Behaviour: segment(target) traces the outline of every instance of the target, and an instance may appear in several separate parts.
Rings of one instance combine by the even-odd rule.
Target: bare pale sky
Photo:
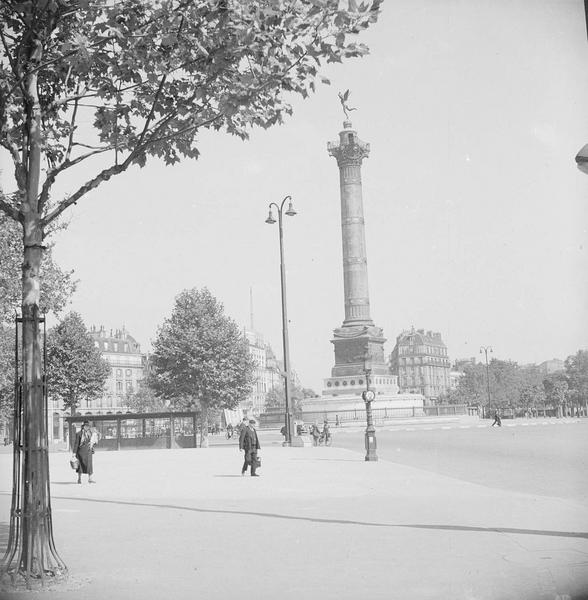
[[[200,139],[201,159],[170,168],[151,160],[145,169],[134,168],[93,192],[69,212],[70,227],[58,235],[55,256],[63,268],[74,268],[81,283],[70,307],[80,312],[88,325],[126,326],[146,350],[181,289],[206,286],[223,302],[229,315],[242,325],[249,325],[249,287],[253,288],[255,326],[281,356],[281,329],[278,230],[265,224],[268,203],[292,194],[298,215],[285,221],[285,247],[292,364],[303,384],[319,391],[334,362],[331,335],[344,317],[338,168],[325,143],[336,140],[344,119],[336,92],[351,88],[352,121],[361,139],[372,145],[362,171],[371,306],[374,323],[384,328],[389,353],[399,332],[412,326],[441,332],[451,359],[478,355],[480,345],[492,345],[496,357],[526,363],[568,356],[588,344],[588,177],[576,169],[573,156],[588,140],[588,44],[581,0],[452,0],[386,0],[379,23],[363,38],[371,48],[370,57],[327,68],[332,82],[307,101],[294,101],[295,114],[280,128],[254,132],[247,143],[223,134],[204,133]]]

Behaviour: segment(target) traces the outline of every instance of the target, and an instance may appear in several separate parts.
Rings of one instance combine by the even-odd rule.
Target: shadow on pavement
[[[51,481],[51,485],[77,485],[77,481]]]
[[[210,509],[164,504],[135,502],[119,500],[112,500],[92,498],[83,498],[52,496],[56,499],[128,506],[182,510],[199,513],[243,515],[318,523],[388,528],[403,528],[435,530],[473,532],[480,533],[492,533],[526,535],[531,535],[588,539],[588,532],[575,532],[499,527],[485,527],[433,524],[380,523],[342,519],[331,519],[316,517],[307,517],[283,514],[220,509]],[[240,477],[233,475],[227,475],[223,477]]]

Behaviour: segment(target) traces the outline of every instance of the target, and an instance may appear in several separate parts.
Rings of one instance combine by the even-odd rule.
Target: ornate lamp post
[[[364,362],[364,371],[366,378],[366,390],[362,392],[362,399],[364,400],[366,407],[366,413],[367,425],[365,433],[365,444],[366,452],[365,461],[377,461],[378,459],[376,452],[377,444],[375,429],[373,422],[371,404],[375,399],[375,393],[371,388],[370,390],[369,379],[371,372],[371,363],[367,357]]]
[[[483,351],[485,355],[486,372],[487,386],[488,406],[488,410],[491,411],[491,398],[490,394],[489,373],[488,352],[492,353],[493,351],[491,346],[480,346],[480,355]]]
[[[588,174],[588,144],[585,144],[580,150],[576,156],[575,159],[577,166],[581,171]]]
[[[285,202],[289,201],[288,209],[284,212],[287,216],[293,216],[297,214],[292,205],[292,198],[288,194],[279,205],[273,201],[269,205],[269,213],[265,222],[273,225],[276,221],[272,213],[272,206],[276,208],[278,214],[279,234],[280,262],[281,284],[282,318],[282,326],[284,369],[285,416],[286,436],[284,446],[290,446],[292,441],[292,415],[290,410],[291,386],[290,378],[288,328],[287,310],[286,303],[286,281],[283,242],[283,210]]]

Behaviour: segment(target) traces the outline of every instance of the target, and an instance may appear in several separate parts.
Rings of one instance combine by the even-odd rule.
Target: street
[[[541,420],[534,426],[505,422],[501,428],[490,426],[490,421],[480,423],[487,427],[439,429],[426,430],[416,426],[413,431],[402,430],[392,431],[388,428],[377,428],[378,459],[407,465],[494,488],[562,498],[588,504],[588,421],[572,422],[550,419],[545,426]],[[333,445],[357,451],[364,447],[364,432],[334,429]]]

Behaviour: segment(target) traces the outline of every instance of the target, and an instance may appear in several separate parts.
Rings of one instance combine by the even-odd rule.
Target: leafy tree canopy
[[[569,357],[565,360],[565,372],[570,393],[574,400],[584,402],[588,402],[588,350],[579,350],[576,354]]]
[[[301,386],[293,384],[291,387],[292,398],[290,398],[292,405],[292,412],[297,415],[301,414],[303,410],[303,405],[302,401],[307,398],[317,397],[316,392],[309,388],[302,388]],[[285,408],[285,395],[283,385],[277,385],[267,392],[265,400],[265,408]]]
[[[167,403],[161,397],[157,396],[154,390],[143,382],[137,388],[126,394],[124,404],[126,406],[132,411],[137,413],[154,412],[163,412],[169,410]]]
[[[0,323],[14,323],[15,314],[20,312],[22,293],[22,282],[23,240],[19,225],[0,212]],[[76,282],[73,278],[73,271],[64,271],[53,261],[51,244],[46,251],[41,270],[41,311],[59,314],[64,308],[76,287]]]
[[[86,327],[79,313],[71,312],[55,327],[48,332],[47,347],[47,372],[48,390],[51,397],[61,400],[65,409],[69,409],[73,415],[83,400],[92,400],[99,397],[103,394],[106,381],[110,372],[110,366],[102,357]]]
[[[287,96],[292,92],[306,97],[315,87],[321,65],[367,54],[367,48],[356,41],[356,35],[378,19],[380,0],[368,0],[358,5],[352,0],[252,0],[25,0],[0,3],[4,52],[0,61],[0,143],[9,151],[14,163],[17,193],[9,199],[0,199],[0,206],[16,220],[24,217],[22,201],[33,205],[42,228],[89,191],[133,164],[144,165],[148,156],[157,156],[170,165],[185,157],[198,157],[196,132],[202,128],[220,129],[245,139],[251,126],[270,127],[292,112]],[[53,204],[49,194],[57,177],[100,154],[110,163],[65,198]],[[39,157],[46,159],[39,194],[30,188],[29,171],[41,169]],[[93,128],[84,125],[92,120]]]
[[[232,409],[250,393],[255,365],[239,327],[232,319],[225,315],[223,305],[206,289],[194,289],[182,291],[176,298],[172,314],[158,330],[151,359],[153,368],[150,384],[159,396],[176,400],[187,406],[194,402],[209,408],[221,408]]]

